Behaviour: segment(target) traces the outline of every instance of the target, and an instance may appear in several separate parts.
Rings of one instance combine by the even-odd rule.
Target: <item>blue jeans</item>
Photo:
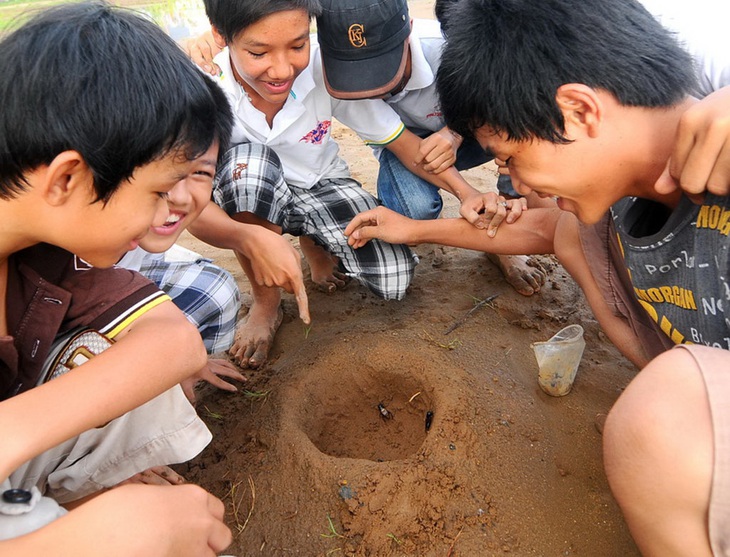
[[[398,158],[387,149],[382,149],[379,158],[380,165],[377,183],[377,189],[378,197],[384,206],[410,218],[420,220],[429,220],[437,218],[442,210],[443,204],[439,189],[410,171],[402,165]],[[457,160],[454,166],[460,171],[475,167],[489,161],[492,157],[487,155],[475,140],[471,139],[463,142],[457,153]],[[512,187],[509,177],[500,175],[497,186],[500,192],[515,197],[519,196]],[[419,136],[424,135],[418,130],[411,130]],[[427,135],[433,132],[426,132]]]

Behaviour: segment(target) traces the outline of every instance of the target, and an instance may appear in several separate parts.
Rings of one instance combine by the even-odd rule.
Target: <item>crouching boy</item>
[[[200,453],[211,436],[177,385],[205,365],[205,351],[197,331],[157,287],[136,273],[111,267],[146,234],[150,226],[161,226],[169,216],[165,197],[175,184],[194,170],[194,161],[214,144],[218,109],[210,89],[179,48],[152,23],[132,13],[99,3],[65,5],[42,13],[0,42],[0,247],[0,432],[3,444],[0,472],[4,492],[0,523],[10,539],[0,542],[0,553],[40,555],[64,551],[71,555],[211,555],[230,544],[230,533],[222,521],[223,503],[197,487],[128,485],[105,491],[152,466],[184,461]],[[55,339],[72,331],[87,331],[94,342],[85,342],[45,375],[43,369]],[[44,526],[33,518],[38,501],[55,501],[73,510]]]

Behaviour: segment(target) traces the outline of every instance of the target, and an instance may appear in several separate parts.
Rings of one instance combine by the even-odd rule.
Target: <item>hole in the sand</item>
[[[359,368],[351,378],[343,376],[337,385],[327,385],[307,394],[307,404],[301,419],[302,428],[314,445],[322,452],[328,455],[343,458],[365,459],[379,462],[409,458],[417,452],[427,436],[426,421],[428,411],[434,414],[430,421],[435,422],[437,417],[426,387],[411,376],[407,378],[396,373],[370,371]]]

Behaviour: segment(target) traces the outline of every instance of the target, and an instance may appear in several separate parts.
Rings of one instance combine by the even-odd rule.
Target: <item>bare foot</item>
[[[338,289],[344,288],[349,280],[349,278],[338,270],[338,259],[323,248],[315,243],[308,237],[302,236],[300,239],[300,246],[305,257],[309,265],[311,274],[311,279],[318,287],[323,292],[331,293]]]
[[[274,338],[283,318],[283,312],[278,304],[273,310],[265,304],[254,302],[249,312],[238,325],[233,346],[229,350],[229,354],[240,367],[244,368],[258,369],[267,361],[269,352],[273,344]]]
[[[163,465],[164,466],[155,466],[137,474],[117,485],[134,484],[159,485],[165,486],[168,485],[181,485],[187,483],[185,479],[171,468]]]
[[[110,488],[106,488],[62,505],[66,510],[70,511],[102,494],[110,489],[127,484],[141,484],[165,486],[181,485],[187,483],[184,477],[178,474],[172,469],[165,465],[150,468],[142,472],[138,473]]]
[[[530,296],[540,291],[541,287],[545,283],[546,274],[543,268],[535,260],[528,256],[518,255],[503,255],[487,254],[488,258],[499,267],[508,283],[512,285],[517,292],[525,296]]]

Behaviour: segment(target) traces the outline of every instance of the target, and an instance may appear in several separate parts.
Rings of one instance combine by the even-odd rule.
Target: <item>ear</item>
[[[556,102],[563,114],[566,132],[570,136],[569,129],[581,130],[590,137],[597,137],[603,118],[603,105],[600,97],[594,89],[586,85],[577,83],[569,83],[559,87],[556,93]]]
[[[95,193],[93,187],[93,177],[83,157],[76,151],[65,151],[57,155],[47,167],[43,175],[43,180],[40,186],[40,192],[46,202],[53,206],[60,206],[65,204],[74,196],[84,195],[87,203],[95,198]]]
[[[214,41],[217,46],[221,49],[225,48],[227,46],[227,42],[223,36],[218,29],[211,25],[211,33]]]

